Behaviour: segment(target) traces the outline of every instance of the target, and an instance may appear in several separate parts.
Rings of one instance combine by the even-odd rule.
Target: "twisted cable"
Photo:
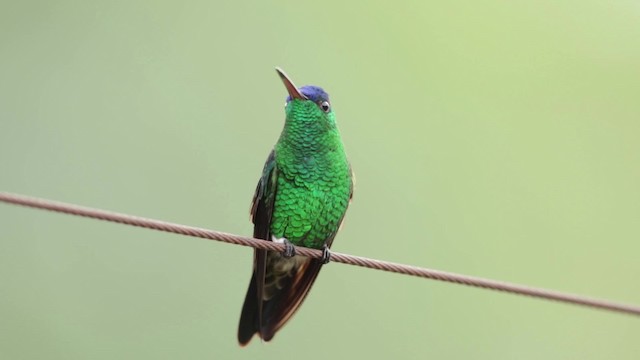
[[[346,264],[435,280],[538,298],[633,315],[640,316],[640,306],[622,303],[529,286],[419,267],[346,254],[331,252],[331,261]],[[5,192],[0,192],[0,202],[90,218],[172,233],[218,241],[260,249],[283,252],[285,247],[283,244],[222,232],[141,217],[38,198]],[[322,258],[322,251],[303,247],[295,247],[296,254],[314,258]]]

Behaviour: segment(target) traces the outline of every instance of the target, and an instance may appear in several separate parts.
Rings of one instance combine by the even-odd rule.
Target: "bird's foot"
[[[294,245],[287,239],[283,237],[284,238],[274,238],[276,237],[272,238],[272,241],[279,243],[284,243],[285,247],[284,251],[281,253],[283,257],[288,258],[290,258],[296,255],[296,253]]]
[[[323,264],[326,264],[330,262],[331,258],[331,253],[328,246],[325,244],[322,249],[322,257],[320,258]]]

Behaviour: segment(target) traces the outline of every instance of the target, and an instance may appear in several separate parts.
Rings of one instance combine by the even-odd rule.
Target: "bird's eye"
[[[320,106],[323,111],[328,113],[329,112],[331,108],[329,102],[327,101],[323,101],[320,105]]]

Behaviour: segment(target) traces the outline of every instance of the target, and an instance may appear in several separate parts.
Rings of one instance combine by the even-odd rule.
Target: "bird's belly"
[[[286,184],[280,184],[277,192],[271,226],[271,234],[277,238],[286,238],[295,245],[316,248],[321,248],[329,238],[333,237],[337,231],[348,204],[349,199],[347,190],[344,195],[332,188],[302,188]]]

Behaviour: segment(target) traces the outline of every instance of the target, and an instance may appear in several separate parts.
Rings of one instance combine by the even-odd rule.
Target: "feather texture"
[[[287,102],[285,126],[275,147],[268,157],[257,185],[251,208],[251,218],[254,224],[254,237],[269,240],[285,238],[295,245],[319,249],[331,245],[342,222],[353,192],[352,174],[335,121],[335,116],[328,104],[328,96],[320,87],[304,87],[299,90],[304,96],[294,92]],[[252,276],[242,310],[238,332],[238,340],[241,345],[246,345],[255,334],[266,341],[271,340],[275,334],[295,313],[306,297],[323,265],[321,260],[297,256],[288,258],[277,252],[254,250],[254,263]]]

